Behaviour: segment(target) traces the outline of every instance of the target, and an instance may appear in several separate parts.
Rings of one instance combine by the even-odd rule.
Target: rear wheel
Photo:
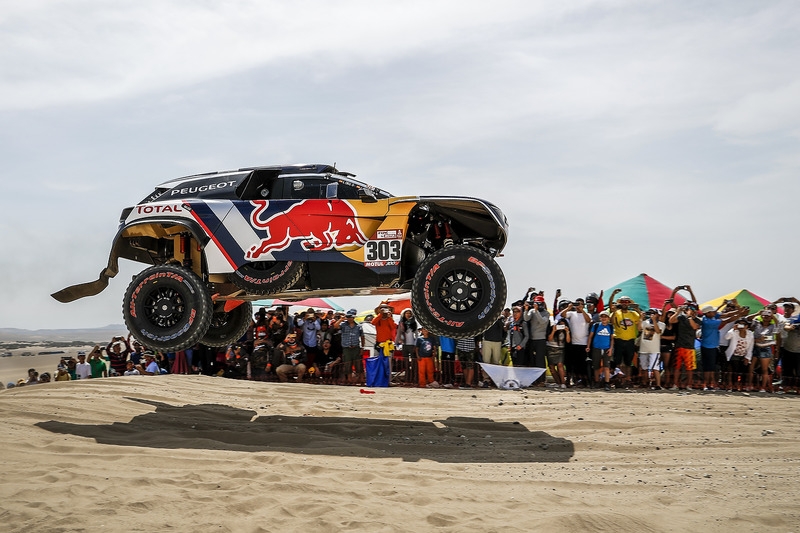
[[[212,315],[212,302],[207,289],[202,281],[192,271],[177,265],[159,265],[147,269],[134,277],[125,294],[123,304],[123,316],[128,329],[141,344],[151,349],[163,352],[171,352],[181,350],[194,345],[203,337],[208,329]]]
[[[301,279],[305,270],[303,262],[295,261],[263,261],[246,263],[228,276],[233,284],[251,294],[265,295],[284,291],[292,287]]]
[[[429,255],[419,267],[412,284],[412,309],[417,320],[433,334],[457,339],[476,336],[488,329],[501,314],[506,298],[506,283],[502,271],[491,256],[479,249],[469,246],[458,245],[446,247]]]
[[[228,312],[223,311],[224,302],[219,304],[221,308],[213,313],[210,325],[206,333],[200,342],[205,345],[215,347],[226,346],[237,341],[244,335],[248,328],[252,319],[252,304],[249,302],[242,303],[235,308]]]

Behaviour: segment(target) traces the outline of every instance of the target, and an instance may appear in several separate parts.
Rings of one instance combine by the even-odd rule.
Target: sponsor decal
[[[199,192],[203,192],[213,190],[220,189],[232,186],[237,182],[235,181],[225,181],[202,185],[186,187],[179,189],[174,189],[170,192],[170,196],[179,195],[195,194]]]
[[[376,239],[382,240],[385,239],[401,239],[402,241],[403,235],[403,229],[395,229],[393,230],[381,230],[377,231],[376,235]]]
[[[244,281],[258,285],[271,283],[278,280],[283,277],[292,265],[294,261],[288,261],[285,266],[283,270],[267,278],[257,278],[244,274],[238,270],[235,271],[235,274],[244,280]]]
[[[250,202],[255,208],[250,215],[250,222],[254,228],[265,230],[268,236],[245,251],[245,258],[251,261],[271,252],[285,250],[297,239],[305,251],[323,251],[351,247],[355,245],[362,245],[368,240],[357,223],[357,212],[348,202],[341,200],[322,201],[318,200],[304,200],[292,206],[285,211],[276,214],[265,220],[261,220],[261,215],[269,204],[269,200],[255,200]]]
[[[183,206],[180,204],[168,204],[164,205],[140,205],[136,206],[136,214],[151,214],[168,213],[166,212],[174,213],[178,213],[183,210]]]
[[[399,265],[399,261],[365,261],[364,266],[367,267],[378,267],[391,266],[395,266]]]

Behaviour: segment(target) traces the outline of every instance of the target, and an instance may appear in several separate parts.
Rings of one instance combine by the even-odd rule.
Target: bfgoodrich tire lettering
[[[192,271],[177,265],[159,265],[147,269],[134,277],[125,294],[123,304],[123,316],[128,329],[141,344],[151,349],[164,352],[178,351],[194,345],[205,335],[212,317],[212,305],[210,296],[204,284]]]
[[[296,261],[270,261],[266,262],[258,262],[246,263],[229,275],[230,282],[251,294],[265,295],[284,291],[294,286],[304,274],[304,263]]]
[[[472,337],[484,332],[501,314],[506,298],[506,283],[502,271],[491,256],[475,247],[458,245],[447,247],[430,254],[420,266],[413,281],[411,302],[414,315],[421,324],[434,334],[458,339]]]
[[[206,333],[200,342],[205,345],[215,347],[226,346],[239,340],[247,330],[252,319],[252,305],[249,301],[241,304],[227,313],[222,310],[216,311],[213,313],[210,325]]]

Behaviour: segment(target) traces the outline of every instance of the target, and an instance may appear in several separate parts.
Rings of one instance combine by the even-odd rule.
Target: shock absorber
[[[183,257],[183,260],[182,264],[184,267],[191,268],[192,264],[191,255],[191,240],[189,236],[183,233],[180,238],[180,252]]]
[[[445,247],[452,246],[454,243],[449,223],[445,221],[444,224],[445,233],[445,237],[443,241],[443,247]]]

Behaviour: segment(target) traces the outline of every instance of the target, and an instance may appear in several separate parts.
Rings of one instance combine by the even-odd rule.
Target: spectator
[[[513,366],[523,366],[525,356],[524,352],[529,338],[529,332],[528,321],[524,320],[522,308],[515,306],[512,310],[512,320],[508,328],[509,347]]]
[[[565,351],[572,339],[571,334],[571,329],[566,318],[561,318],[550,331],[547,340],[547,346],[548,352],[547,359],[551,374],[554,379],[555,386],[566,390],[564,362]],[[586,345],[584,343],[583,348],[583,355],[581,359],[585,358]]]
[[[696,368],[696,356],[695,349],[696,331],[701,327],[701,323],[697,316],[697,304],[690,300],[678,310],[668,321],[677,326],[675,344],[675,361],[673,390],[678,390],[681,384],[681,368],[686,371],[686,390],[692,390],[693,374]]]
[[[123,374],[124,376],[141,375],[138,369],[136,369],[133,360],[128,360],[126,363],[126,369]]]
[[[609,319],[609,312],[605,310],[599,313],[600,323],[595,323],[591,326],[586,351],[591,354],[595,381],[599,387],[601,372],[603,376],[604,387],[606,391],[611,391],[610,380],[610,369],[612,362],[613,351],[615,347],[611,340],[614,338],[614,328]]]
[[[755,344],[754,357],[751,362],[748,372],[748,390],[752,382],[754,369],[759,368],[761,373],[761,383],[759,392],[772,392],[770,365],[774,356],[773,351],[776,345],[776,335],[778,332],[778,321],[774,317],[772,311],[765,309],[758,314],[760,315],[754,322],[754,338]]]
[[[89,355],[89,364],[91,368],[91,378],[99,378],[108,376],[108,368],[105,361],[101,355],[101,349],[99,345],[96,345]]]
[[[481,353],[483,362],[488,364],[501,365],[503,360],[502,347],[503,340],[506,331],[504,318],[501,316],[483,333],[481,343]]]
[[[132,340],[132,336],[133,335],[129,334],[127,340],[127,345],[132,348],[127,358],[134,363],[134,367],[141,363],[143,349],[142,345],[135,340]]]
[[[262,379],[266,378],[267,372],[267,367],[270,362],[271,340],[267,337],[263,338],[257,338],[254,342],[253,349],[249,359],[249,377],[255,379]]]
[[[153,352],[149,350],[145,350],[143,354],[144,360],[144,365],[141,364],[135,367],[139,371],[141,375],[147,375],[152,376],[161,374],[161,369],[156,360],[156,356]]]
[[[38,382],[41,383],[49,383],[51,380],[51,375],[47,372],[43,372],[39,377]]]
[[[611,317],[611,323],[614,331],[613,354],[613,365],[620,368],[623,374],[629,379],[631,372],[631,368],[636,351],[635,340],[638,336],[637,325],[640,321],[640,314],[634,309],[639,307],[627,296],[621,296],[615,306],[612,301],[613,313]]]
[[[356,309],[349,309],[344,317],[335,322],[333,328],[341,332],[342,360],[344,368],[348,380],[363,381],[363,361],[361,354],[366,344],[366,340],[363,326],[367,324],[359,324],[354,321],[357,314]],[[374,327],[370,322],[369,326]]]
[[[724,377],[725,385],[729,391],[739,391],[742,387],[741,379],[743,379],[745,368],[749,367],[753,352],[754,340],[754,336],[749,327],[747,318],[740,318],[735,322],[735,326],[726,335],[728,346],[726,353],[727,364],[724,370]]]
[[[539,368],[546,368],[546,351],[547,333],[550,322],[550,314],[547,309],[544,298],[541,294],[534,297],[532,301],[522,304],[525,310],[524,319],[529,324],[527,349],[523,351],[524,357],[519,365],[515,361],[515,366],[531,366]]]
[[[367,314],[361,324],[360,323],[364,337],[363,352],[363,357],[369,357],[373,355],[375,350],[377,333],[376,327],[371,323],[375,316],[372,314]]]
[[[383,304],[375,309],[376,315],[372,322],[376,329],[376,334],[375,355],[387,354],[391,356],[393,349],[393,342],[396,337],[396,330],[397,326],[392,316],[394,309],[390,306]]]
[[[34,368],[30,368],[28,371],[28,375],[27,380],[23,383],[27,385],[36,384],[40,383],[39,382],[39,374]]]
[[[703,316],[701,320],[701,355],[703,370],[703,390],[716,390],[717,381],[715,377],[716,367],[721,364],[719,347],[720,341],[720,330],[725,326],[735,321],[739,316],[739,310],[727,312],[721,315],[717,312],[728,303],[724,302],[718,308],[708,305],[704,306],[702,311]]]
[[[313,364],[318,347],[318,334],[321,329],[321,322],[317,316],[313,309],[309,308],[306,312],[305,316],[301,323],[300,328],[302,335],[302,343],[304,347],[304,351],[308,364]]]
[[[412,369],[414,368],[414,360],[417,349],[416,345],[416,341],[418,334],[418,326],[411,309],[404,309],[401,313],[399,322],[397,326],[395,342],[396,345],[402,345],[403,360],[406,366],[406,371],[405,380],[408,384],[414,382]]]
[[[307,369],[306,362],[306,349],[298,343],[295,334],[289,334],[281,344],[275,349],[280,355],[281,364],[276,368],[276,374],[281,382],[287,382],[290,376],[296,375],[298,381],[302,381]]]
[[[67,362],[67,370],[70,376],[70,380],[74,380],[78,379],[76,371],[76,366],[78,362],[75,358],[70,358]],[[83,354],[85,359],[85,352],[81,351],[77,353],[79,355]]]
[[[340,367],[342,359],[338,353],[333,348],[331,339],[325,339],[317,355],[317,359],[313,367],[309,365],[309,372],[313,372],[316,376],[322,376],[322,371],[330,372],[332,366]]]
[[[784,390],[795,393],[800,392],[800,317],[794,317],[785,324],[781,333],[781,345],[780,352],[782,363],[782,383]]]
[[[578,298],[574,303],[570,303],[562,313],[568,323],[570,340],[563,350],[562,358],[566,363],[566,368],[571,378],[577,383],[581,382],[585,385],[589,383],[589,376],[586,361],[586,350],[588,343],[589,328],[592,322],[592,317],[585,308],[583,298]],[[548,357],[551,352],[548,347]],[[562,371],[565,365],[561,364]],[[563,384],[569,381],[562,380]]]
[[[72,379],[70,374],[66,366],[60,366],[56,372],[55,381],[69,381]]]
[[[122,336],[113,338],[106,348],[107,357],[110,363],[111,370],[120,375],[123,374],[126,368],[126,363],[130,349]]]
[[[434,382],[435,387],[440,385],[446,388],[452,388],[455,383],[455,379],[456,343],[455,339],[449,337],[439,336],[438,339],[441,353],[440,382]],[[434,366],[435,362],[436,353],[434,354]]]
[[[78,352],[78,362],[75,367],[76,379],[89,379],[92,373],[92,369],[89,363],[86,362],[86,354],[82,352]]]
[[[418,363],[419,387],[427,387],[437,384],[434,380],[434,359],[437,346],[433,336],[430,335],[427,329],[423,327],[421,330],[421,336],[416,339],[415,344],[415,353]]]
[[[461,365],[464,379],[463,388],[472,388],[475,386],[474,379],[474,369],[475,363],[478,353],[475,336],[456,340],[456,355]]]
[[[665,323],[660,320],[661,316],[658,309],[651,308],[642,315],[642,319],[638,327],[642,333],[639,348],[640,377],[644,386],[650,386],[650,383],[654,381],[653,390],[661,390],[660,353],[661,355],[661,335],[665,330]]]

